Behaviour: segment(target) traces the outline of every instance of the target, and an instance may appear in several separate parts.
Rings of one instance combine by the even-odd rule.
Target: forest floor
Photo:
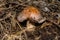
[[[0,0],[0,40],[60,40],[60,0]],[[22,11],[24,8],[28,6],[33,6],[39,9],[39,10],[41,10],[41,13],[43,17],[45,17],[47,19],[42,23],[39,24],[39,23],[32,23],[28,21],[27,20],[23,22],[20,23],[17,19],[18,14]],[[32,28],[29,28],[29,27],[32,27]],[[27,27],[28,27],[28,28]]]

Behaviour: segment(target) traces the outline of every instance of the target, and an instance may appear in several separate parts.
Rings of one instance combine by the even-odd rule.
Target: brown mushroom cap
[[[25,8],[24,9],[18,16],[17,19],[19,22],[23,22],[23,21],[28,19],[32,21],[32,20],[38,22],[42,19],[41,13],[37,8],[32,6],[29,6]]]

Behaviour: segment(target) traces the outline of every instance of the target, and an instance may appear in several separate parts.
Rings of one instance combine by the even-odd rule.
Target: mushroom
[[[28,19],[33,22],[33,21],[36,22],[41,23],[45,21],[46,19],[47,18],[43,18],[41,14],[41,10],[40,12],[36,7],[31,6],[27,6],[29,7],[24,8],[24,10],[20,13],[19,14],[17,17],[17,19],[19,22],[23,22],[23,21]]]

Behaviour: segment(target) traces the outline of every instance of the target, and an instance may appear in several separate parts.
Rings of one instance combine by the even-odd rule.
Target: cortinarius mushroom
[[[36,8],[32,6],[29,6],[25,8],[24,9],[17,17],[17,19],[19,22],[23,22],[23,21],[28,19],[35,22],[41,23],[45,21],[46,19],[47,18],[43,18],[41,15],[41,12]]]

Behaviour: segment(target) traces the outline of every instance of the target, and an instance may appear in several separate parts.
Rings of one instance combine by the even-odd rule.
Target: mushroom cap
[[[17,19],[19,22],[23,22],[25,20],[29,19],[29,20],[38,22],[39,21],[42,19],[41,12],[42,11],[39,11],[36,7],[30,6],[29,6],[25,8],[24,9],[18,16]]]

